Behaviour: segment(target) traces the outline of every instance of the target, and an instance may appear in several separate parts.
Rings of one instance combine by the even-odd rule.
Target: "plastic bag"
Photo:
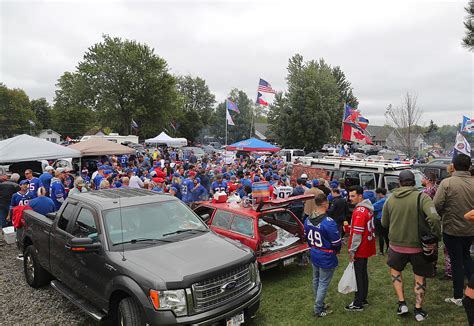
[[[351,261],[345,270],[338,284],[338,292],[343,294],[347,294],[353,292],[357,292],[357,285],[355,273],[354,265],[353,261],[352,263]]]

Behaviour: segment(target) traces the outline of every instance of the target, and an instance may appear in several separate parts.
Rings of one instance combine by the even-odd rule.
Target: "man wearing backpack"
[[[381,226],[389,230],[389,236],[390,242],[389,246],[387,264],[390,268],[392,283],[398,298],[398,304],[397,315],[404,315],[408,313],[408,307],[404,297],[402,272],[409,261],[412,266],[415,280],[414,290],[416,299],[414,308],[415,320],[420,321],[427,319],[427,313],[422,309],[426,288],[426,277],[433,275],[433,263],[427,259],[424,254],[419,232],[419,224],[420,216],[426,216],[425,220],[428,224],[432,234],[439,240],[441,235],[440,226],[440,218],[437,213],[432,200],[428,195],[419,192],[416,187],[415,176],[410,170],[404,170],[399,175],[399,182],[401,187],[394,190],[383,206]],[[434,243],[430,249],[434,250]]]

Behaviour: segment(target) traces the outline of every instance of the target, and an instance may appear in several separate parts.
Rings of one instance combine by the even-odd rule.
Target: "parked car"
[[[114,325],[155,325],[232,323],[242,322],[255,315],[260,303],[261,285],[255,256],[249,248],[230,240],[216,235],[190,208],[174,197],[141,189],[110,189],[69,196],[58,212],[45,216],[29,210],[24,212],[24,227],[17,232],[18,246],[24,256],[24,272],[26,281],[33,289],[48,284],[74,303],[94,319],[99,321],[108,315]]]
[[[449,164],[441,163],[435,163],[429,162],[431,163],[420,164],[416,164],[415,163],[414,168],[420,171],[424,174],[431,172],[435,174],[438,182],[449,176],[447,169],[448,165],[452,162],[447,163]]]
[[[295,262],[309,249],[304,236],[304,227],[302,223],[289,208],[294,201],[302,201],[314,199],[314,195],[302,195],[285,199],[269,200],[260,204],[254,210],[251,206],[234,208],[226,203],[201,202],[194,210],[209,226],[216,233],[240,242],[253,250],[256,254],[259,268],[263,270],[278,266],[286,266]]]

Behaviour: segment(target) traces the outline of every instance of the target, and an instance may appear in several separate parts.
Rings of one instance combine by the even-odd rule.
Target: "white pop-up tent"
[[[157,136],[153,138],[147,139],[146,138],[145,142],[151,144],[163,144],[169,146],[175,147],[179,147],[186,146],[188,141],[184,138],[173,138],[168,135],[164,132],[162,132]]]
[[[5,163],[12,163],[29,161],[52,160],[62,158],[71,158],[80,157],[81,153],[79,151],[69,148],[35,137],[23,134],[1,141],[0,142],[0,162]]]

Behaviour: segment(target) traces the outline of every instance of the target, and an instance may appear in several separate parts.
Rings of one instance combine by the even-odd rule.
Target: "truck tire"
[[[40,265],[35,247],[32,244],[25,249],[23,258],[24,273],[26,281],[30,286],[34,288],[38,288],[48,284],[51,279],[51,275]]]
[[[117,317],[118,325],[131,326],[140,326],[145,325],[143,313],[143,310],[133,297],[126,297],[120,301],[118,306],[117,313]]]

